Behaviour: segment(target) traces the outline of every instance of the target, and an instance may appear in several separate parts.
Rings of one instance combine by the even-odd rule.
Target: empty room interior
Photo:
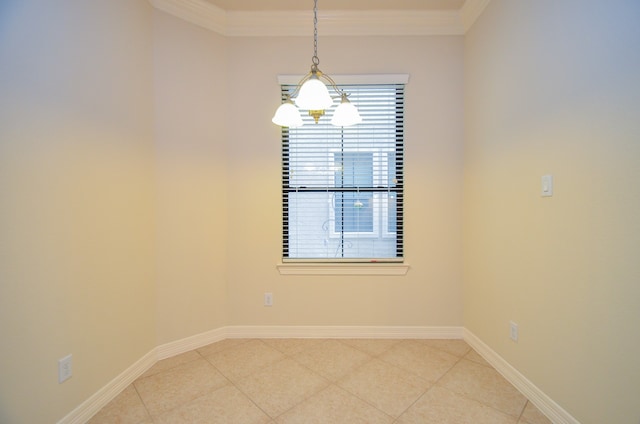
[[[318,1],[316,49],[323,71],[332,76],[404,76],[404,167],[403,252],[399,261],[372,263],[283,261],[283,129],[270,121],[282,100],[281,77],[308,73],[314,51],[313,1],[139,0],[79,1],[3,0],[0,11],[0,423],[81,423],[88,419],[157,362],[217,342],[239,339],[436,339],[463,340],[528,397],[553,423],[640,424],[640,24],[640,2],[633,0],[476,0]],[[61,360],[72,357],[71,377],[60,383]]]

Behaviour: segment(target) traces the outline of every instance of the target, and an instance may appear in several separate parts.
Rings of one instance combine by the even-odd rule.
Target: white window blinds
[[[282,145],[283,261],[297,260],[339,262],[403,261],[404,142],[404,84],[356,84],[339,86],[350,94],[349,98],[358,108],[363,120],[362,124],[345,128],[335,127],[330,124],[331,110],[316,124],[311,116],[303,116],[304,126],[297,128],[282,128]],[[283,97],[293,91],[296,86],[283,84],[282,90]]]

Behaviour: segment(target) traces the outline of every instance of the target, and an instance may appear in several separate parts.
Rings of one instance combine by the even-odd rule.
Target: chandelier
[[[286,127],[299,127],[303,125],[300,109],[307,110],[309,115],[313,117],[316,123],[334,103],[334,99],[330,95],[327,86],[323,80],[330,85],[340,98],[340,102],[333,113],[331,124],[335,126],[345,127],[360,123],[362,120],[357,109],[348,99],[348,94],[338,87],[334,80],[318,68],[319,60],[317,53],[318,44],[317,17],[317,0],[314,0],[314,53],[310,72],[301,79],[291,94],[287,94],[283,102],[277,110],[271,121],[275,124]]]

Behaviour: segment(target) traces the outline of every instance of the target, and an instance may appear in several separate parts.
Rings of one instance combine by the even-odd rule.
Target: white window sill
[[[347,263],[343,264],[337,263],[278,263],[277,268],[281,275],[369,275],[392,276],[402,276],[406,275],[409,269],[409,265],[402,263]]]

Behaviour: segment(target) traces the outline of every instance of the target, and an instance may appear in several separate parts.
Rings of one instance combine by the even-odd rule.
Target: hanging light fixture
[[[340,97],[340,104],[336,107],[331,121],[332,125],[344,127],[360,123],[362,120],[356,107],[348,99],[348,94],[339,88],[332,78],[320,71],[318,67],[319,63],[317,52],[318,41],[317,24],[317,0],[314,0],[314,54],[310,72],[301,79],[291,94],[287,96],[274,115],[272,122],[277,125],[289,127],[299,127],[303,125],[300,109],[307,110],[309,115],[313,117],[316,123],[334,103],[327,87],[323,80],[327,82]]]

